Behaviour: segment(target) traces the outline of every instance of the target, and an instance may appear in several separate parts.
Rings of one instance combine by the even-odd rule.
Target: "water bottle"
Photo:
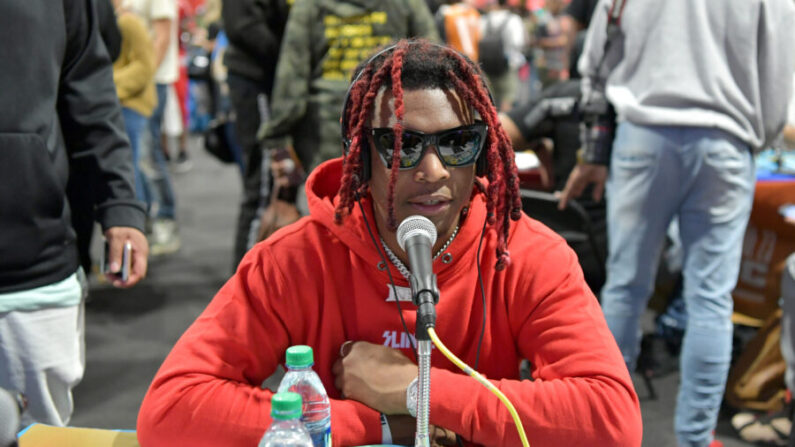
[[[318,375],[311,369],[314,363],[312,347],[298,344],[287,349],[286,354],[286,361],[287,371],[279,385],[278,392],[291,391],[300,394],[303,400],[303,410],[302,421],[309,432],[315,447],[331,447],[331,414],[328,396]]]
[[[312,447],[313,444],[308,432],[300,420],[302,412],[302,401],[301,396],[296,393],[288,392],[274,394],[271,401],[271,415],[273,422],[259,442],[258,447]]]

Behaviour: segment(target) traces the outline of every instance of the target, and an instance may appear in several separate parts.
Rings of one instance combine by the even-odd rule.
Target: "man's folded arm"
[[[255,445],[270,425],[270,403],[273,392],[260,386],[272,374],[283,360],[285,350],[293,341],[296,333],[300,333],[301,309],[289,303],[290,299],[265,299],[261,297],[290,297],[285,283],[281,282],[277,264],[268,250],[251,251],[241,263],[237,273],[223,286],[214,299],[177,342],[157,373],[142,403],[138,418],[137,433],[140,444],[145,447],[182,445],[203,446],[234,445]],[[380,413],[356,401],[332,399],[332,434],[336,445],[359,445],[381,443]]]
[[[639,403],[629,375],[615,342],[604,320],[598,303],[585,282],[574,252],[567,248],[563,250],[545,250],[547,258],[535,272],[526,272],[527,283],[507,305],[512,319],[512,332],[516,334],[517,346],[504,346],[505,351],[516,349],[533,364],[533,380],[490,380],[510,400],[518,412],[531,445],[602,446],[637,446],[641,445],[642,427]],[[452,430],[472,442],[485,445],[520,446],[520,438],[510,413],[495,395],[473,379],[461,373],[433,368],[431,376],[431,394],[430,423]]]

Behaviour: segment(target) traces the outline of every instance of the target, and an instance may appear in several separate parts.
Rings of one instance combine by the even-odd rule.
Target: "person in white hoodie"
[[[606,281],[601,300],[606,319],[630,370],[634,369],[640,342],[639,320],[649,298],[666,230],[671,219],[678,216],[684,253],[684,296],[689,316],[681,353],[681,381],[675,413],[675,431],[680,446],[722,445],[712,439],[730,362],[732,341],[732,291],[737,281],[743,238],[752,205],[755,177],[753,151],[766,147],[784,127],[792,86],[795,34],[795,5],[792,0],[601,0],[594,13],[579,67],[584,78],[583,95],[593,105],[602,93],[615,108],[619,122],[614,143],[607,127],[592,119],[582,154],[561,196],[561,206],[581,193],[584,186],[593,182],[595,199],[601,196],[606,182],[609,250]],[[614,31],[607,46],[609,22]],[[610,15],[614,2],[616,15]]]

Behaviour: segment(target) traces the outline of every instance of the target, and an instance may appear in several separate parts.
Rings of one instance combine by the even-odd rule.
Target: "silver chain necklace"
[[[402,276],[408,280],[410,278],[411,274],[407,267],[402,262],[392,251],[387,245],[382,237],[379,236],[383,247],[387,256],[392,263],[402,275]],[[456,236],[460,226],[457,225],[450,237],[445,243],[437,252],[433,257],[434,260],[440,256],[447,248]]]

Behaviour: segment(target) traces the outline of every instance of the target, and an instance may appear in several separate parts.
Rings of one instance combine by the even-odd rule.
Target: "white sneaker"
[[[166,219],[160,218],[153,221],[152,226],[152,232],[150,240],[150,255],[155,256],[174,253],[180,249],[180,240],[176,221],[172,219]]]

